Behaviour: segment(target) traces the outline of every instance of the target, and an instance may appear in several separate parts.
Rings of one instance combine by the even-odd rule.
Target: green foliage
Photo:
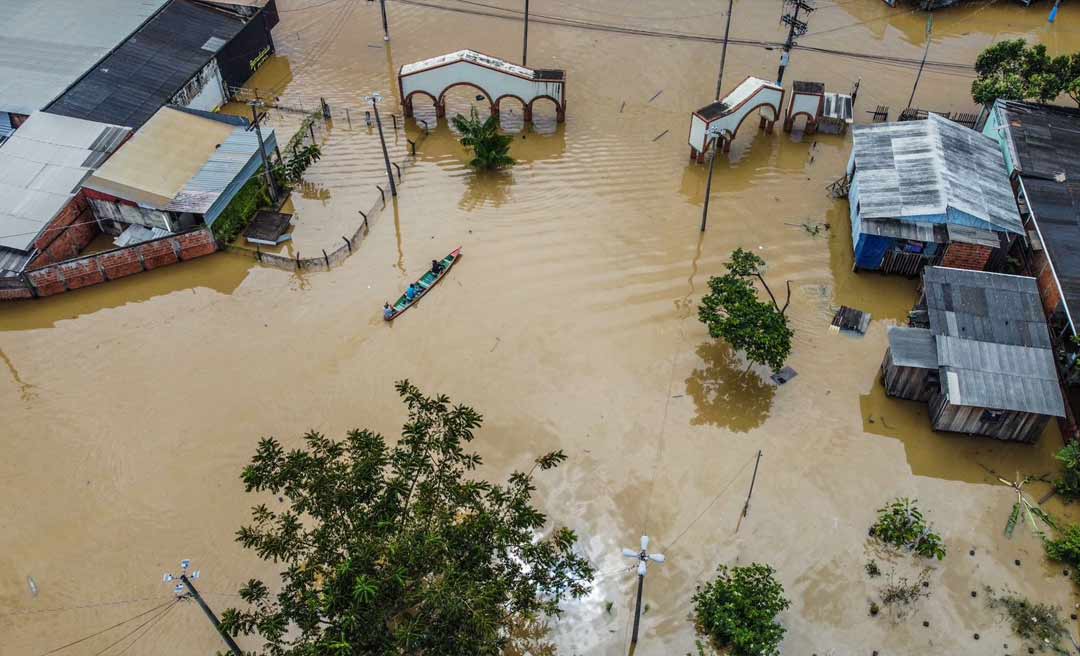
[[[1072,653],[1060,647],[1062,639],[1068,634],[1068,627],[1059,615],[1060,609],[1052,605],[1035,603],[1023,597],[1010,593],[1003,596],[997,596],[992,588],[985,586],[986,596],[989,608],[1003,610],[1009,618],[1012,631],[1029,645],[1029,651],[1036,649],[1043,651],[1047,649],[1059,654],[1067,654]]]
[[[480,413],[464,405],[451,406],[447,396],[427,397],[406,380],[396,386],[409,414],[400,438],[391,442],[368,430],[353,430],[339,443],[314,432],[306,434],[303,447],[287,452],[275,438],[263,439],[242,477],[246,490],[269,500],[253,507],[253,522],[238,531],[238,541],[263,559],[281,564],[280,581],[270,586],[253,579],[239,591],[247,608],[226,610],[222,623],[232,635],[258,635],[263,640],[262,653],[277,656],[422,654],[426,656],[497,656],[522,639],[513,629],[544,615],[558,616],[561,602],[587,593],[594,569],[574,551],[577,535],[563,527],[541,536],[548,519],[532,505],[533,472],[556,467],[567,458],[560,450],[540,457],[528,473],[514,472],[506,484],[492,484],[477,475],[482,457],[466,448],[483,421]]]
[[[942,559],[946,556],[945,546],[940,536],[933,532],[931,528],[925,521],[914,500],[906,498],[897,498],[878,511],[878,519],[870,529],[871,536],[887,544],[911,551],[923,557]]]
[[[1053,485],[1056,492],[1067,500],[1074,500],[1080,498],[1080,443],[1071,442],[1055,454],[1055,458],[1061,463],[1063,468],[1060,477],[1054,480]]]
[[[791,351],[793,333],[784,314],[787,304],[780,308],[764,279],[764,261],[756,255],[740,248],[731,253],[731,260],[724,264],[729,273],[709,280],[710,293],[703,298],[699,310],[699,319],[707,326],[712,337],[725,339],[735,349],[744,351],[749,362],[767,365],[775,371],[781,368]],[[771,304],[759,300],[751,278],[757,278],[771,299]],[[790,285],[788,298],[790,302]]]
[[[864,568],[868,576],[872,578],[875,578],[881,575],[881,571],[878,563],[874,560],[870,560],[865,564]]]
[[[244,230],[259,208],[269,204],[270,200],[265,183],[265,174],[260,170],[246,183],[223,211],[215,220],[212,226],[212,232],[219,243],[226,244],[230,243]]]
[[[692,598],[695,618],[698,629],[712,639],[717,646],[726,650],[733,656],[776,656],[786,630],[775,621],[775,616],[790,606],[790,602],[784,596],[783,586],[774,578],[775,571],[772,567],[755,563],[745,567],[720,566],[714,579],[698,589]]]
[[[290,187],[301,182],[304,174],[309,167],[321,158],[321,147],[317,144],[311,144],[301,148],[295,147],[283,161],[274,165],[273,172],[275,179],[280,184],[287,183]]]
[[[1070,565],[1072,569],[1072,576],[1075,582],[1080,583],[1080,525],[1070,524],[1063,527],[1059,530],[1057,539],[1044,539],[1044,547],[1047,555],[1050,559]]]
[[[1031,100],[1045,103],[1053,101],[1062,93],[1067,93],[1080,105],[1080,55],[1049,57],[1045,46],[1041,44],[1029,47],[1023,39],[1000,41],[986,48],[977,58],[975,66],[978,77],[972,84],[971,91],[975,101],[982,104],[991,104],[998,98],[1017,100]]]
[[[481,122],[476,108],[471,108],[470,117],[467,118],[459,114],[452,119],[453,127],[461,133],[460,143],[473,151],[474,157],[468,164],[478,170],[493,170],[514,165],[515,161],[508,153],[513,137],[499,133],[496,116],[490,116]]]

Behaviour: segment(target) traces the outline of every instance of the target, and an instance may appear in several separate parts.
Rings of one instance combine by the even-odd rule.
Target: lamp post
[[[268,187],[272,199],[276,204],[278,197],[278,192],[275,184],[266,152],[260,125],[262,117],[259,112],[266,104],[260,99],[256,98],[248,103],[252,110],[253,121],[256,132],[259,145],[259,153],[261,158]]]
[[[523,44],[522,67],[527,66],[527,46],[528,34],[529,12],[529,0],[525,0],[524,5],[524,21]]]
[[[631,643],[636,645],[638,639],[644,578],[647,572],[647,563],[651,561],[659,564],[664,563],[666,559],[663,554],[649,554],[647,551],[650,537],[643,535],[641,539],[639,551],[624,548],[621,553],[624,557],[637,559],[639,562],[637,567],[638,581],[634,622]]]
[[[706,227],[713,175],[715,167],[715,163],[719,150],[719,138],[721,133],[718,128],[707,130],[707,137],[711,137],[710,143],[713,145],[712,154],[710,158],[709,169],[707,180],[700,231],[704,232]]]
[[[189,559],[183,559],[180,564],[182,573],[177,577],[170,573],[163,574],[163,582],[170,583],[178,578],[180,582],[175,585],[173,590],[178,599],[188,596],[193,597],[215,628],[234,656],[243,656],[242,652],[232,637],[222,629],[220,621],[203,599],[193,584],[193,580],[198,580],[201,571],[195,570],[189,577],[187,571],[192,563]]]
[[[380,139],[386,171],[392,196],[397,197],[397,192],[396,185],[392,171],[378,109],[378,105],[382,98],[378,92],[376,92],[364,99],[371,102]]]

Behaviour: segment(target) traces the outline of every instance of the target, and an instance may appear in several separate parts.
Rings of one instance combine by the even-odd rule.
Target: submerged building
[[[877,270],[914,276],[927,264],[980,270],[996,267],[1023,229],[1000,150],[993,139],[931,113],[926,120],[856,126],[853,131],[853,148],[847,171],[855,270]]]
[[[880,369],[887,395],[927,403],[934,430],[991,436],[998,439],[1034,443],[1052,417],[1065,417],[1065,408],[1050,339],[1035,279],[1028,277],[941,267],[927,267],[923,274],[923,296],[912,314],[912,327],[891,327],[888,335],[889,345]]]

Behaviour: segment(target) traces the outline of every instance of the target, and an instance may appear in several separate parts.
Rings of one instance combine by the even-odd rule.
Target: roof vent
[[[224,39],[217,37],[210,37],[202,47],[202,49],[210,52],[216,53],[227,43]]]

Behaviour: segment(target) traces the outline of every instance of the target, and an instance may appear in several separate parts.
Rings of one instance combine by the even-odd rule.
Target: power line
[[[126,639],[147,625],[163,618],[166,614],[170,612],[174,606],[182,600],[178,597],[163,611],[147,620],[102,649],[94,653],[93,656],[100,656],[113,647]]]
[[[133,621],[175,602],[175,600],[169,600],[150,609],[103,629],[61,646],[40,654],[40,656],[48,656],[91,639],[118,627]]]
[[[144,637],[163,619],[166,614],[176,607],[175,603],[166,609],[163,613],[157,616],[157,621],[146,627],[143,633],[137,636],[126,646],[117,653],[116,656],[120,656],[133,646],[137,642]]]
[[[289,13],[309,10],[319,8],[342,0],[325,0],[316,4],[288,9],[278,9],[278,13]]]
[[[159,594],[155,596],[145,597],[133,599],[121,600],[83,604],[74,606],[43,609],[22,611],[18,611],[1,615],[0,618],[55,612],[63,612],[73,610],[130,604],[144,601],[157,600],[161,598]]]

